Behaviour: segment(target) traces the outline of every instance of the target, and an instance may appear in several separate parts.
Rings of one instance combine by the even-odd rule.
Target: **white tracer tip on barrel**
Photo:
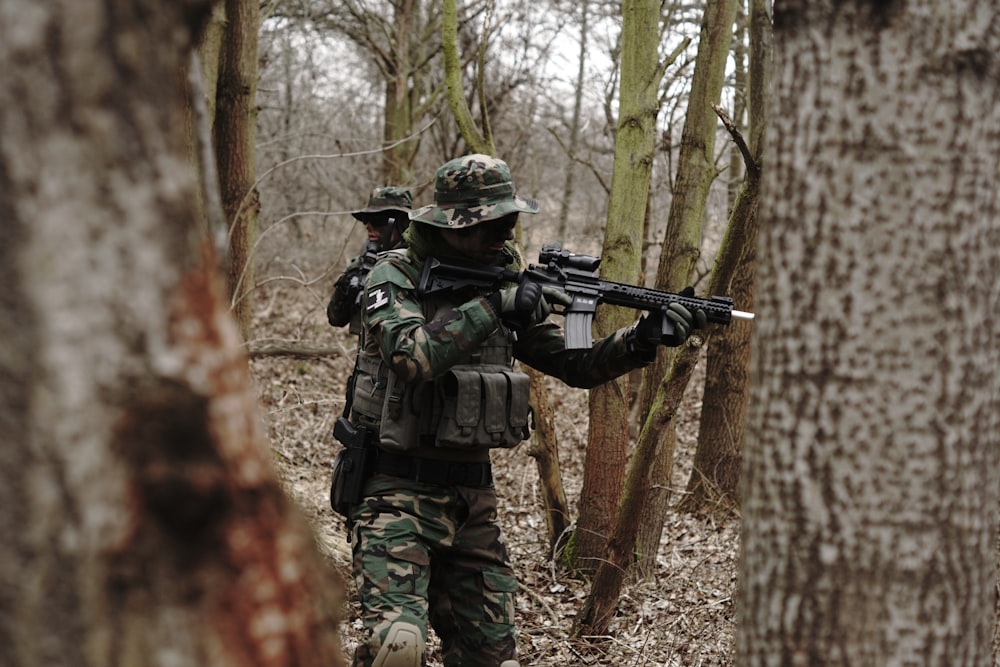
[[[735,310],[731,311],[731,317],[735,319],[752,320],[755,318],[755,314],[751,312]]]

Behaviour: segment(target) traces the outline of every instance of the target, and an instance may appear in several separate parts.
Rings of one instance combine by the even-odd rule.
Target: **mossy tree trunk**
[[[658,50],[661,20],[660,3],[655,0],[629,0],[622,3],[621,78],[611,191],[603,245],[601,274],[604,279],[635,284],[639,278],[643,233],[656,140],[656,120],[659,107],[659,88],[667,63],[660,62]],[[601,558],[617,511],[625,476],[629,436],[628,419],[630,394],[628,374],[591,390],[589,397],[590,419],[579,517],[573,539],[574,568],[593,569]],[[616,307],[601,307],[594,322],[594,337],[604,337],[635,320],[635,311]]]
[[[656,288],[677,292],[691,283],[700,254],[708,196],[719,171],[715,163],[715,139],[718,129],[718,120],[712,107],[719,102],[725,76],[725,67],[731,48],[737,0],[708,0],[705,5],[690,95],[682,133],[681,146],[664,244],[656,276]],[[649,492],[641,510],[641,521],[637,538],[640,571],[649,577],[658,551],[663,526],[669,507],[675,443],[675,428],[672,422],[667,427],[651,431],[645,428],[640,430],[639,447],[652,446],[657,452],[650,472]],[[676,351],[664,348],[659,351],[656,362],[645,370],[640,402],[640,415],[662,408],[654,402],[660,383],[667,373]]]
[[[253,288],[254,270],[252,249],[256,240],[260,206],[258,193],[255,187],[255,141],[257,70],[257,37],[260,25],[258,0],[225,0],[225,23],[219,53],[218,79],[215,86],[215,112],[213,128],[216,161],[223,208],[228,226],[228,254],[229,287],[233,315],[245,340],[249,339],[252,314],[252,300],[249,296]]]
[[[706,380],[699,425],[699,436],[691,473],[684,496],[678,506],[680,510],[695,513],[733,510],[738,504],[738,486],[742,457],[742,443],[745,431],[750,381],[749,372],[752,326],[729,326],[714,335],[707,351]],[[771,48],[771,26],[765,0],[751,0],[749,16],[750,63],[746,95],[750,141],[744,146],[734,144],[734,158],[744,165],[745,177],[733,205],[735,217],[740,206],[746,207],[746,215],[756,215],[760,194],[760,173],[763,160],[767,94],[770,86]],[[757,225],[754,219],[729,292],[740,310],[752,311],[757,257]]]

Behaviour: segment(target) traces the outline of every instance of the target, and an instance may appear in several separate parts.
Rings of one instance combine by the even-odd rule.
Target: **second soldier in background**
[[[327,307],[328,322],[335,327],[350,325],[350,332],[358,335],[361,331],[361,314],[359,301],[365,276],[371,268],[378,253],[401,246],[402,236],[408,225],[412,199],[410,191],[401,187],[387,186],[374,189],[365,208],[352,212],[353,216],[366,227],[367,239],[360,255],[351,259],[342,275],[335,281],[332,295]]]

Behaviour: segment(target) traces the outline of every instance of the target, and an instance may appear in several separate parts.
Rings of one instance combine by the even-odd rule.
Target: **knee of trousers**
[[[404,622],[394,622],[390,628],[372,663],[372,667],[420,667],[425,649],[425,643],[420,630],[416,625]]]

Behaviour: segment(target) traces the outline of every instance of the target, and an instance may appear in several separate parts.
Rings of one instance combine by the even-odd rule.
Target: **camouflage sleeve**
[[[565,350],[565,340],[561,327],[553,321],[546,321],[521,334],[514,347],[515,356],[524,363],[546,374],[557,378],[571,386],[589,389],[609,381],[632,370],[646,366],[652,359],[639,357],[628,351],[625,338],[627,327],[595,342],[591,349],[577,350]]]
[[[413,269],[394,258],[383,258],[376,263],[366,281],[366,305],[363,317],[366,331],[365,344],[376,346],[381,357],[387,361],[400,379],[407,382],[433,379],[467,358],[498,326],[498,320],[492,309],[483,297],[477,297],[449,308],[440,309],[433,319],[427,320],[416,294],[417,277],[413,273]]]
[[[356,257],[349,262],[345,271],[335,282],[330,300],[327,307],[327,317],[331,326],[340,327],[345,326],[349,323],[354,312],[359,307],[357,301],[360,289],[360,279],[352,284],[352,277],[360,276],[359,271],[362,265],[362,257]]]

